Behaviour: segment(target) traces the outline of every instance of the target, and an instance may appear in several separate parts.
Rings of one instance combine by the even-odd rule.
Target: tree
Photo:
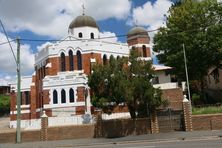
[[[10,97],[6,95],[1,95],[0,93],[0,116],[2,116],[8,114],[9,114],[10,108]]]
[[[196,88],[202,93],[205,85],[204,75],[206,76],[210,67],[215,66],[219,66],[222,58],[222,51],[221,53],[222,45],[222,5],[215,0],[204,0],[200,1],[188,0],[182,0],[171,6],[169,10],[169,15],[166,19],[166,27],[161,27],[159,31],[154,37],[154,51],[160,53],[157,57],[161,63],[171,66],[175,68],[173,72],[178,76],[179,80],[185,80],[185,73],[183,53],[182,44],[185,44],[189,77],[192,82],[197,82]]]
[[[151,85],[151,81],[153,73],[151,66],[151,62],[147,62],[143,61],[138,58],[138,54],[136,51],[132,51],[129,58],[120,58],[118,59],[110,58],[110,63],[103,66],[99,65],[94,66],[93,72],[89,77],[89,85],[92,91],[92,103],[94,107],[100,108],[111,113],[113,108],[114,107],[121,103],[125,103],[129,110],[131,117],[134,118],[143,116],[147,115],[147,109],[151,111],[155,110],[157,106],[158,108],[162,103],[161,94],[160,90],[156,89]],[[146,113],[143,113],[145,109]]]

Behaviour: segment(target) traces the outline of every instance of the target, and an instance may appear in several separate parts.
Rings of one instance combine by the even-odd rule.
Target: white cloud
[[[48,46],[53,45],[53,43],[49,42],[45,42],[47,43],[44,43],[36,47],[38,52],[42,50],[42,49],[47,47]]]
[[[4,79],[11,79],[11,75],[12,76],[16,74],[16,64],[9,46],[8,44],[5,44],[0,46],[0,52],[1,50],[0,59],[0,74],[5,74]],[[21,44],[20,48],[21,58],[21,73],[24,75],[31,74],[34,70],[34,53],[33,55],[31,48],[30,50],[30,45],[25,44]],[[7,41],[4,35],[0,31],[0,43],[6,42]],[[17,46],[16,42],[11,42],[13,50],[16,56],[17,51],[16,50]],[[9,40],[11,40],[10,38]],[[1,79],[1,75],[0,77]]]
[[[165,20],[164,15],[167,15],[169,8],[172,4],[173,3],[169,0],[157,0],[157,1],[153,3],[149,2],[149,1],[142,6],[136,8],[132,10],[132,19],[130,20],[128,20],[128,24],[131,25],[135,24],[141,26],[146,26],[148,30],[153,30],[165,25]],[[153,33],[149,33],[152,39],[153,36]]]
[[[118,38],[117,38],[115,33],[107,31],[103,31],[105,32],[100,33],[100,38],[104,38],[105,39],[101,39],[101,40],[109,42],[115,42],[113,43],[118,42]]]
[[[0,86],[7,86],[11,84],[16,82],[16,76],[12,76],[6,75],[7,76],[1,75],[0,76]]]
[[[98,0],[49,0],[45,1],[41,0],[37,0],[33,1],[29,0],[0,0],[0,13],[3,21],[7,29],[7,30],[14,31],[28,30],[33,32],[39,35],[46,35],[51,37],[58,38],[62,37],[67,34],[69,24],[76,16],[81,15],[82,11],[82,5],[84,2],[86,9],[86,14],[87,14],[93,17],[97,20],[103,20],[109,18],[123,19],[127,17],[130,11],[131,6],[131,2],[128,0],[114,0],[110,1]]]

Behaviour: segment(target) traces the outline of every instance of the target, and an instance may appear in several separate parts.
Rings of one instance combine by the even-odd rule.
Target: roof
[[[87,26],[96,28],[100,28],[97,26],[96,20],[95,22],[95,19],[90,16],[85,15],[81,15],[77,17],[70,23],[69,28],[70,29],[76,28],[79,27]]]
[[[157,71],[162,71],[172,69],[172,67],[161,65],[153,65],[154,70]]]

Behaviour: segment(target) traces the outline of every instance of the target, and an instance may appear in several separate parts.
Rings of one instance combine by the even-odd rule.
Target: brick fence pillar
[[[44,111],[42,116],[41,117],[41,130],[40,131],[41,135],[40,139],[41,137],[41,141],[47,141],[48,133],[47,135],[48,127],[48,117],[45,113],[45,111]]]
[[[103,125],[101,124],[103,124],[102,119],[102,112],[101,111],[97,113],[96,117],[95,132],[94,138],[95,136],[95,138],[102,137],[103,137],[103,133],[102,128]]]
[[[185,131],[192,131],[193,130],[192,125],[192,119],[191,106],[190,102],[186,97],[186,95],[184,95],[183,103],[183,107],[184,119]]]
[[[154,134],[159,133],[159,128],[157,114],[156,110],[152,112],[151,115],[151,133]]]

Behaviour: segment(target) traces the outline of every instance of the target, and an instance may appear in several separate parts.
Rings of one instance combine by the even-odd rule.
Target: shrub
[[[4,115],[9,114],[10,108],[10,97],[5,95],[0,95],[0,116]]]

